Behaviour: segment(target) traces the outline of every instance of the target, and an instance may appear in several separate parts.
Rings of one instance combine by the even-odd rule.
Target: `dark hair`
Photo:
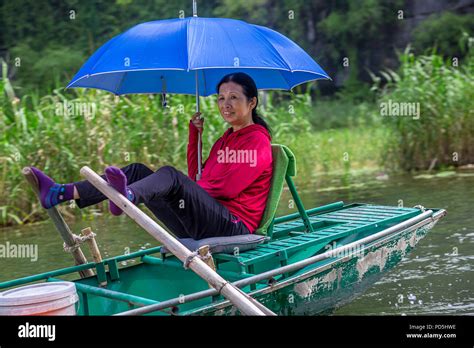
[[[256,106],[252,110],[252,119],[255,124],[258,124],[266,128],[266,129],[271,135],[271,129],[261,116],[257,115],[258,97],[258,90],[254,81],[250,76],[241,72],[236,73],[232,73],[224,76],[218,84],[216,89],[218,94],[220,87],[223,83],[233,82],[238,84],[242,87],[244,95],[250,100],[255,96],[257,100]]]

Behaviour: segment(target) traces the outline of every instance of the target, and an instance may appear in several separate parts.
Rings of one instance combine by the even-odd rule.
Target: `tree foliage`
[[[474,36],[474,17],[472,14],[468,15],[460,15],[449,12],[432,15],[415,29],[413,34],[414,38],[414,47],[417,53],[426,53],[434,48],[436,52],[446,57],[454,57],[463,58],[468,51],[469,37]]]
[[[6,0],[0,3],[0,52],[10,66],[10,77],[15,87],[23,87],[21,93],[36,88],[42,93],[49,93],[52,87],[64,86],[81,65],[95,50],[112,37],[141,22],[161,19],[192,16],[192,0],[87,0]],[[400,24],[397,14],[399,10],[407,6],[407,0],[362,0],[358,1],[326,0],[305,1],[301,0],[200,0],[198,4],[198,15],[202,17],[227,17],[241,19],[251,23],[270,27],[289,37],[309,53],[334,79],[337,84],[320,82],[317,87],[334,92],[334,86],[345,85],[348,95],[354,95],[356,100],[367,95],[367,87],[360,81],[370,81],[367,70],[376,71],[383,69],[387,60],[397,61],[392,42]],[[422,24],[415,36],[416,46],[424,49],[431,46],[433,35],[437,38],[435,42],[440,51],[450,54],[459,52],[458,40],[461,30],[467,30],[472,36],[473,22],[472,17],[448,14]],[[349,58],[349,68],[343,65],[344,58]],[[20,58],[21,66],[16,65],[15,58]]]

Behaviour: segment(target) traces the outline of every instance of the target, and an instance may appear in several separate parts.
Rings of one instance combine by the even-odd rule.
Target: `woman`
[[[217,87],[219,110],[224,120],[231,126],[213,146],[209,156],[203,166],[201,179],[196,182],[198,132],[203,133],[203,120],[199,119],[200,113],[194,114],[189,125],[189,139],[187,156],[188,166],[188,177],[171,166],[164,166],[154,172],[143,164],[133,163],[120,169],[113,166],[107,167],[103,176],[111,185],[135,204],[144,203],[178,238],[192,238],[196,240],[209,237],[238,235],[254,233],[260,222],[266,205],[272,174],[271,136],[265,121],[257,115],[258,95],[256,86],[251,77],[243,73],[236,73],[225,76],[219,83]],[[79,207],[83,208],[103,201],[106,197],[86,180],[68,184],[58,184],[38,169],[31,167],[39,181],[41,203],[45,209],[74,198]],[[120,215],[123,211],[110,201],[110,212],[115,215]]]

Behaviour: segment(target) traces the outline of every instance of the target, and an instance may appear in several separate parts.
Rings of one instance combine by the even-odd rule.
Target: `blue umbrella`
[[[216,93],[216,86],[222,77],[230,73],[244,72],[252,77],[260,90],[290,90],[299,84],[320,79],[331,79],[324,70],[298,45],[283,35],[271,29],[261,26],[249,24],[244,21],[224,18],[205,18],[197,17],[194,5],[194,16],[181,19],[171,19],[148,22],[137,25],[108,41],[91,56],[72,79],[67,88],[81,87],[103,89],[117,95],[143,93],[161,93],[192,94],[196,95],[196,110],[199,111],[199,95],[206,96]],[[199,157],[199,177],[201,173],[201,161]]]

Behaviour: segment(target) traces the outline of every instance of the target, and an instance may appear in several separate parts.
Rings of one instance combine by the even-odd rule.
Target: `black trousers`
[[[240,235],[250,233],[247,227],[233,215],[229,211],[228,209],[218,202],[196,183],[181,172],[170,166],[164,166],[154,172],[144,164],[134,163],[121,168],[127,178],[128,186],[135,192],[137,205],[141,203],[145,204],[166,227],[179,238],[192,238],[196,240],[210,237]],[[108,198],[87,181],[74,182],[80,197],[76,202],[80,209],[98,203]],[[101,175],[104,180],[106,175]]]

